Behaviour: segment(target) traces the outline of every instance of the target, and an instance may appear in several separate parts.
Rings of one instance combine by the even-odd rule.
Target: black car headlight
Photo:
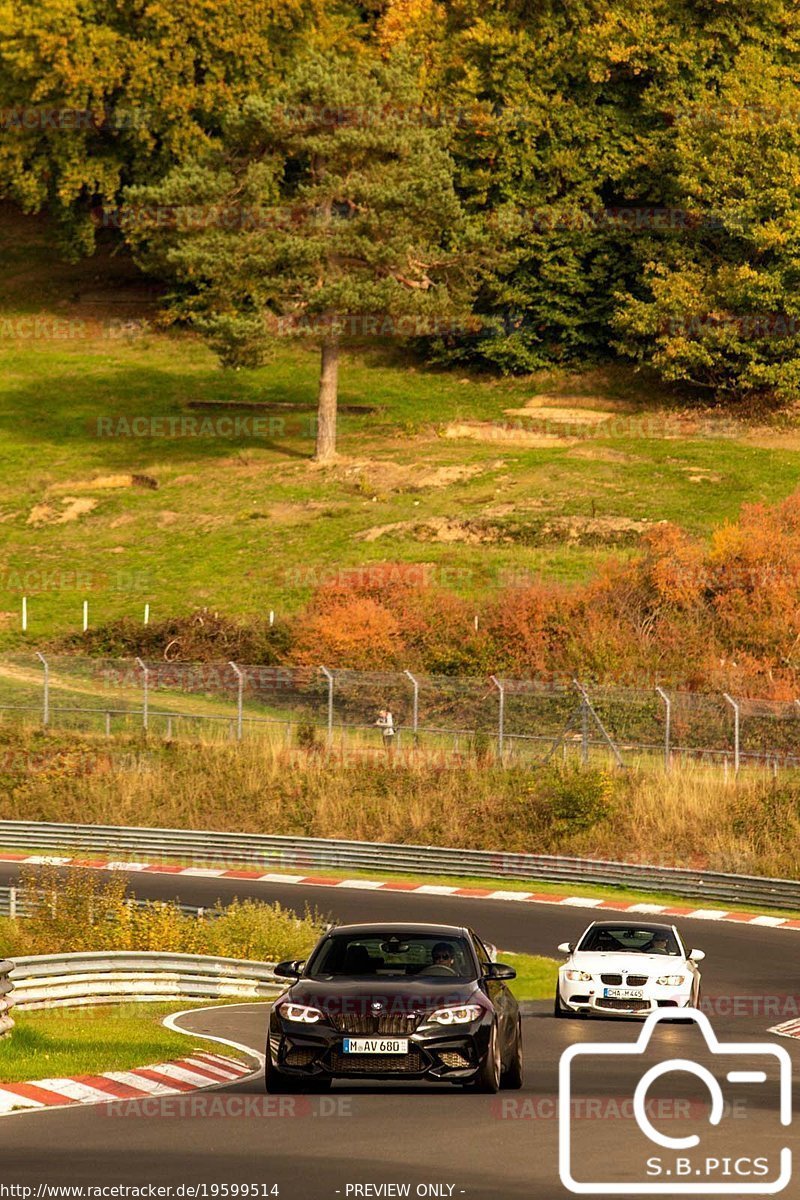
[[[431,1013],[426,1019],[427,1022],[447,1026],[468,1024],[480,1018],[484,1010],[482,1006],[475,1004],[452,1006],[440,1008]]]
[[[315,1024],[323,1019],[323,1012],[317,1008],[287,1001],[281,1001],[276,1006],[276,1010],[282,1018],[292,1022],[307,1024]]]

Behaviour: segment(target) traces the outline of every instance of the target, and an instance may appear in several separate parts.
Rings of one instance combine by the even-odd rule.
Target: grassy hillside
[[[93,624],[151,605],[154,617],[206,605],[237,614],[291,610],[322,578],[369,563],[425,564],[426,577],[472,595],[531,573],[563,580],[585,578],[610,552],[634,553],[639,532],[650,523],[671,519],[700,534],[737,513],[743,501],[780,499],[794,489],[800,465],[800,435],[787,418],[781,430],[704,411],[625,370],[507,380],[439,373],[399,358],[396,346],[384,346],[346,360],[342,374],[341,460],[324,471],[310,462],[317,359],[310,349],[282,346],[269,366],[255,372],[223,373],[204,345],[185,335],[155,329],[157,294],[122,259],[106,255],[74,266],[54,263],[44,223],[0,212],[0,640],[19,641],[19,597],[30,597],[30,642],[80,627],[82,600],[88,599]],[[236,436],[221,435],[232,415],[252,423]],[[210,422],[202,436],[189,436],[181,418]]]

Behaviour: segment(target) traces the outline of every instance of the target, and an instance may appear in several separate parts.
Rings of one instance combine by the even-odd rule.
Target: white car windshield
[[[590,928],[586,933],[576,949],[580,952],[641,953],[681,956],[681,950],[673,933],[669,930],[644,926],[615,926],[603,925]]]

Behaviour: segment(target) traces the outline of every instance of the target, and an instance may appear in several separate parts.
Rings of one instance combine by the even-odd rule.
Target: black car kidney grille
[[[602,982],[607,985],[614,986],[619,986],[622,982],[622,978],[621,974],[603,974],[601,977]]]
[[[377,1014],[353,1013],[332,1014],[331,1019],[334,1026],[339,1032],[350,1034],[360,1034],[365,1036],[380,1035],[406,1035],[415,1032],[422,1016],[417,1013],[405,1013],[399,1012]]]
[[[627,985],[633,987],[644,987],[648,982],[648,976],[644,975],[627,975]]]
[[[406,1055],[357,1054],[359,1055],[344,1054],[334,1051],[330,1060],[331,1070],[335,1073],[396,1073],[400,1074],[419,1073],[424,1070],[423,1060],[419,1051],[412,1049]]]

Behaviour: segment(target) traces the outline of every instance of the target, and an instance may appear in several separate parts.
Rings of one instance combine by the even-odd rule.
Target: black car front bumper
[[[267,1049],[271,1065],[283,1075],[309,1081],[338,1078],[357,1079],[426,1079],[459,1083],[469,1082],[478,1072],[489,1050],[492,1019],[491,1012],[471,1023],[450,1028],[425,1023],[407,1036],[410,1049],[406,1055],[381,1054],[367,1055],[345,1054],[343,1046],[345,1037],[385,1037],[367,1030],[362,1033],[344,1034],[328,1024],[309,1026],[283,1020],[272,1010]]]

